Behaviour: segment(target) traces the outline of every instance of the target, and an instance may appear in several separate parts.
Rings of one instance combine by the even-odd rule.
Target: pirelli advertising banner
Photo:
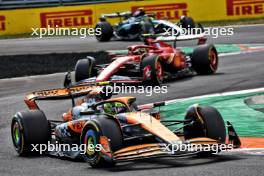
[[[147,13],[155,13],[158,19],[163,19],[165,17],[171,21],[177,22],[182,14],[193,17],[197,21],[209,21],[228,20],[264,17],[264,0],[219,0],[215,1],[209,0],[144,0],[142,1],[132,1],[126,2],[94,4],[90,5],[66,6],[53,7],[10,10],[0,10],[0,35],[11,35],[16,34],[31,33],[33,28],[38,28],[55,27],[55,26],[72,28],[89,27],[94,27],[98,20],[101,14],[125,11],[135,11],[138,7],[143,7]],[[109,21],[113,23],[118,22],[118,19]]]

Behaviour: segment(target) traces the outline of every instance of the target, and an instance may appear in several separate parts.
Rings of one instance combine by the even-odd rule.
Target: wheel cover
[[[19,122],[15,122],[14,126],[13,124],[12,136],[13,134],[14,143],[16,146],[20,146],[21,142],[21,134],[20,127],[18,123]]]
[[[23,152],[24,148],[24,137],[21,125],[20,124],[18,121],[15,121],[12,126],[12,138],[13,144],[16,150],[19,154]]]
[[[144,66],[143,73],[143,79],[146,80],[151,79],[151,66],[149,65],[145,67]]]
[[[156,63],[156,73],[158,81],[162,81],[163,79],[163,72],[161,63],[158,61]]]
[[[84,139],[84,142],[86,146],[86,154],[89,158],[93,158],[96,157],[97,151],[96,153],[95,147],[98,142],[96,136],[96,134],[94,130],[91,129],[87,131]]]
[[[217,69],[218,60],[217,62],[217,56],[214,50],[211,50],[209,54],[210,64],[211,69],[214,71],[218,70]]]

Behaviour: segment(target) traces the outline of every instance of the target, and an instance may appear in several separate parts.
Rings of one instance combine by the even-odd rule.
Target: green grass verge
[[[198,98],[190,100],[184,100],[169,104],[161,108],[161,115],[164,119],[168,120],[177,119],[181,120],[184,118],[187,108],[194,104],[198,104],[202,106],[212,106],[218,109],[223,117],[225,121],[230,121],[234,126],[240,136],[264,137],[263,124],[264,126],[264,113],[257,111],[251,107],[250,107],[244,103],[246,98],[258,95],[264,95],[264,92],[256,92],[252,93],[248,93],[235,95],[221,96],[202,98]]]

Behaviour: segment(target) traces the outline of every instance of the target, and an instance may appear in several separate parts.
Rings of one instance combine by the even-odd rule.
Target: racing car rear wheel
[[[183,130],[184,130],[184,135],[185,139],[190,139],[200,137],[206,137],[217,140],[221,143],[225,143],[226,137],[226,130],[224,121],[220,113],[213,107],[207,106],[203,107],[197,106],[192,106],[187,112],[186,117],[185,115],[185,120],[191,120],[193,121],[192,125],[186,125],[186,124],[190,122],[186,122],[185,126]],[[210,155],[216,151],[203,151],[198,153],[199,156],[206,156]]]
[[[211,74],[215,73],[218,67],[218,55],[217,51],[213,45],[204,44],[206,45],[201,45],[194,49],[191,59],[193,69],[199,74]]]
[[[37,152],[35,148],[33,151],[33,147],[32,144],[38,145],[43,144],[47,144],[47,143],[51,136],[50,131],[50,126],[47,119],[45,115],[42,111],[38,110],[29,110],[31,111],[20,112],[16,113],[13,117],[11,125],[11,133],[13,144],[17,152],[20,156],[26,156]]]
[[[92,57],[87,57],[86,59],[82,59],[78,60],[75,66],[75,81],[78,82],[82,80],[87,79],[91,77],[96,76],[96,71],[94,67],[95,65],[95,59]]]
[[[143,81],[148,84],[153,85],[159,85],[162,83],[163,79],[163,70],[162,65],[159,59],[159,56],[157,55],[146,56],[141,62],[141,66],[140,64],[142,74],[143,76]]]
[[[112,38],[113,34],[113,29],[110,23],[106,22],[107,21],[103,21],[101,22],[100,22],[96,25],[95,30],[96,31],[98,31],[100,28],[101,33],[100,31],[100,35],[96,35],[96,39],[101,42],[105,41],[109,41]]]
[[[139,39],[142,41],[146,40],[144,39],[146,38],[142,35],[147,34],[154,34],[154,28],[153,24],[149,21],[144,21],[146,22],[142,22],[140,27],[141,27],[139,34]]]
[[[102,116],[99,116],[95,119],[87,122],[82,131],[81,136],[81,144],[85,144],[87,149],[86,150],[86,154],[85,152],[86,159],[90,164],[93,167],[114,166],[115,162],[111,160],[111,157],[107,160],[104,158],[102,153],[101,152],[102,147],[100,142],[100,138],[103,136],[107,137],[109,139],[109,143],[111,151],[114,152],[121,148],[122,146],[123,140],[121,130],[119,126],[116,121],[104,115],[100,115]],[[93,148],[90,147],[92,144]]]
[[[186,29],[190,29],[195,28],[195,24],[194,20],[190,17],[184,16],[182,16],[180,20],[181,27]]]

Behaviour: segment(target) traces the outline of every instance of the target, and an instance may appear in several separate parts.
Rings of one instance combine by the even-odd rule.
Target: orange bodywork
[[[161,146],[158,144],[142,144],[140,145],[132,146],[121,149],[115,152],[114,151],[114,155],[115,159],[119,160],[134,159],[143,157],[147,157],[155,155],[163,154],[164,153],[162,150]]]
[[[161,125],[160,121],[154,118],[150,115],[146,113],[142,112],[129,112],[131,113],[127,113],[127,122],[130,124],[135,124],[139,123],[143,129],[145,129],[151,133],[159,137],[165,141],[169,143],[177,141],[181,141],[181,139],[175,135],[175,134],[162,124]]]
[[[103,88],[99,86],[85,85],[81,85],[79,86],[75,86],[68,89],[67,88],[63,88],[46,90],[39,91],[33,92],[27,95],[24,100],[27,105],[29,109],[33,110],[34,109],[39,109],[39,108],[36,102],[34,101],[39,100],[57,99],[62,98],[68,97],[70,96],[69,92],[70,93],[75,97],[94,93],[97,94],[99,94],[102,89]]]
[[[69,121],[67,124],[68,128],[74,132],[78,134],[81,134],[82,130],[84,126],[87,121],[88,120],[76,120],[74,121]]]

